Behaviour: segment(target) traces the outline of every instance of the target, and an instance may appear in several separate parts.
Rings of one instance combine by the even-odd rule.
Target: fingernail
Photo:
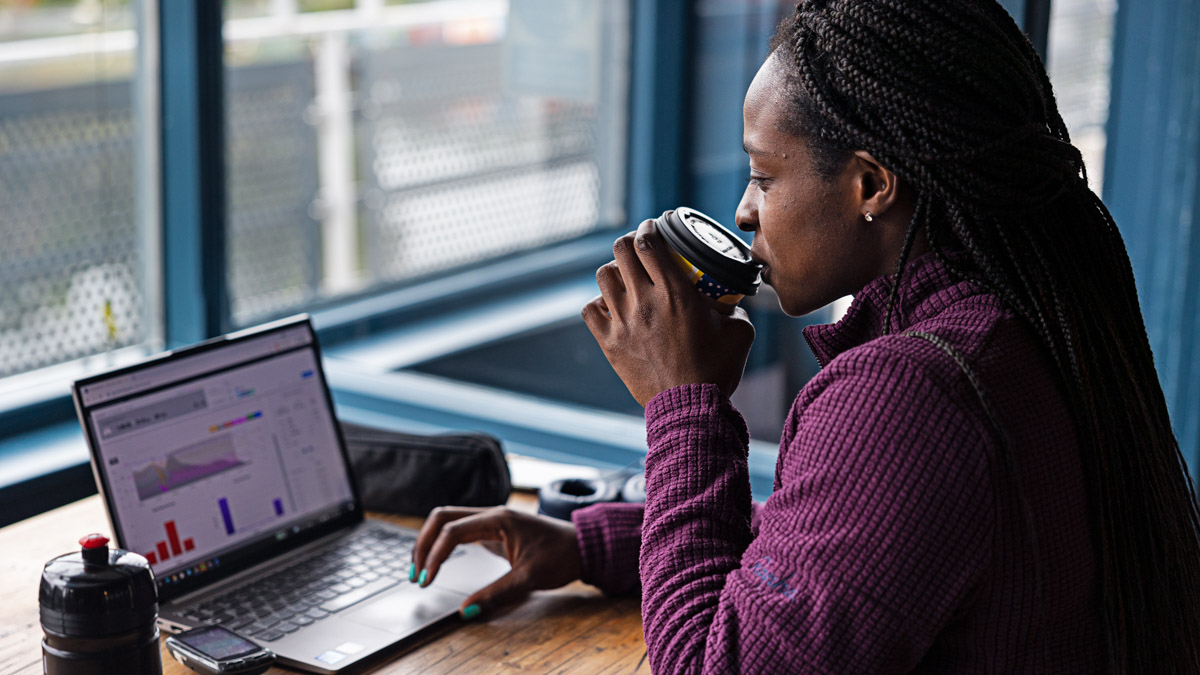
[[[467,620],[473,619],[479,616],[481,612],[481,607],[477,604],[471,604],[461,610],[462,617]]]
[[[410,582],[414,582],[416,580],[416,576],[417,572],[416,571],[415,564],[410,563],[410,568],[408,578]]]
[[[418,580],[419,585],[423,587],[427,584],[427,570],[421,570]]]

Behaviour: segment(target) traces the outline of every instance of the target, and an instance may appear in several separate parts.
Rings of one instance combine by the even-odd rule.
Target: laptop
[[[157,582],[160,628],[174,632],[206,624],[221,624],[273,650],[284,665],[320,673],[336,673],[455,613],[467,596],[510,570],[507,562],[478,546],[459,546],[431,585],[422,589],[407,580],[415,531],[364,518],[324,373],[316,337],[308,317],[300,316],[177,350],[136,365],[82,379],[73,385],[74,402],[90,448],[92,465],[117,545],[148,558]]]

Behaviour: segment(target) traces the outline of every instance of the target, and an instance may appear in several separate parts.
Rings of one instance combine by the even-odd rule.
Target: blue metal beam
[[[1034,47],[1044,63],[1047,57],[1048,38],[1051,9],[1051,0],[998,0],[1000,4],[1012,15],[1016,22],[1028,36]]]
[[[658,215],[663,211],[684,204],[690,190],[685,179],[689,154],[686,141],[691,118],[688,94],[688,64],[693,46],[691,31],[691,3],[684,0],[635,0],[633,6],[630,101],[629,165],[627,174],[629,217],[633,224]]]
[[[1104,190],[1105,198],[1125,238],[1133,266],[1146,326],[1179,443],[1195,478],[1200,478],[1200,316],[1200,225],[1200,97],[1200,0],[1163,0],[1149,3],[1121,2],[1118,6],[1114,36],[1114,62]]]
[[[180,346],[216,335],[228,329],[228,300],[225,247],[226,227],[222,3],[205,0],[162,0],[159,10],[162,126],[162,199],[165,335],[168,346]]]
[[[744,95],[768,52],[770,40],[781,8],[778,2],[743,2],[739,0],[719,0],[698,5],[694,21],[695,47],[691,56],[692,108],[695,112],[689,142],[691,158],[688,174],[692,189],[689,205],[708,214],[732,229],[736,208],[746,186],[749,162],[742,149],[742,104]]]

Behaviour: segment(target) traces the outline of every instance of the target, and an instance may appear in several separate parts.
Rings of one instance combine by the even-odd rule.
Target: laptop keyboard
[[[368,524],[311,558],[299,562],[263,578],[186,608],[181,615],[198,623],[219,625],[261,642],[270,642],[324,619],[363,600],[395,586],[407,578],[415,537],[374,525]],[[450,558],[463,554],[462,549],[455,549]]]

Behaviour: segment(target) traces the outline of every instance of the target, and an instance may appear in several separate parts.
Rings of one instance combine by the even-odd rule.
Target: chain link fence
[[[351,9],[293,15],[286,21],[234,13],[225,25],[226,42],[234,57],[226,66],[228,247],[225,261],[233,322],[242,326],[313,302],[420,278],[582,235],[623,221],[624,115],[627,65],[627,2],[604,3],[603,80],[595,101],[525,94],[507,90],[503,65],[507,2],[419,2],[419,7],[376,6],[372,16]],[[68,19],[76,20],[80,7],[54,7],[28,16],[12,25],[30,26],[29,16],[45,19],[30,35],[6,33],[9,42],[0,42],[6,85],[0,86],[0,377],[146,342],[158,329],[160,310],[146,290],[159,256],[139,219],[132,25],[111,33],[38,37]],[[29,56],[42,47],[47,57]]]
[[[29,94],[0,94],[0,377],[140,342],[144,334],[141,251],[134,193],[134,154],[130,87],[127,82],[69,87]]]

